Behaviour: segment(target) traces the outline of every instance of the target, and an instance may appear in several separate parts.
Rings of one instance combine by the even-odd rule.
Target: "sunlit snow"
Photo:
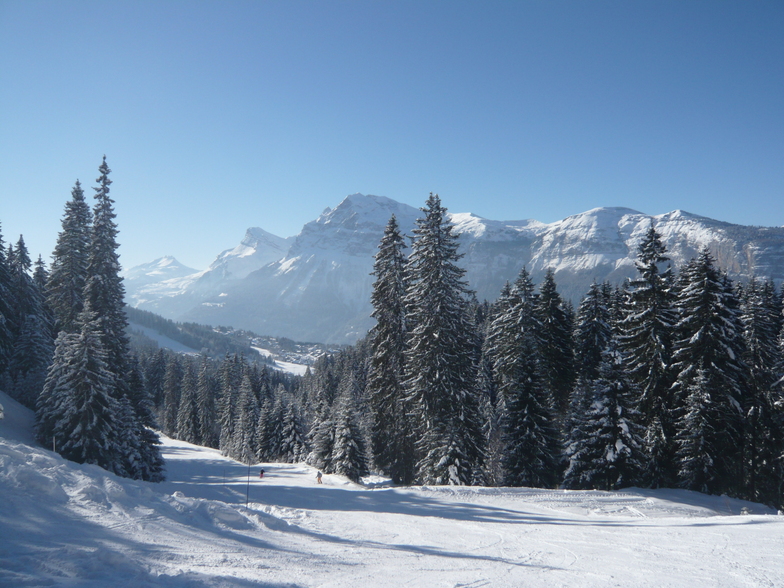
[[[394,488],[380,486],[378,476],[366,488],[329,474],[317,486],[314,468],[300,464],[262,464],[267,474],[259,480],[260,463],[249,467],[224,458],[216,451],[164,438],[169,480],[159,485],[121,479],[94,466],[77,465],[30,443],[31,413],[0,393],[7,417],[0,422],[0,527],[0,586],[169,587],[325,586],[343,587],[454,586],[548,587],[555,586],[670,586],[715,587],[784,585],[784,518],[757,504],[685,491],[632,489],[621,492],[540,490],[521,488],[430,487]]]

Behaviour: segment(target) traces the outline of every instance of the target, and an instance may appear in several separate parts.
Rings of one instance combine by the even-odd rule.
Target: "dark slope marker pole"
[[[248,464],[247,482],[246,491],[246,510],[248,509],[249,495],[249,486],[250,474],[251,466],[249,462]]]

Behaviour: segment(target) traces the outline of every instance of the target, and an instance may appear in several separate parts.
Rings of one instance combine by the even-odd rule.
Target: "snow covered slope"
[[[263,248],[275,259],[263,266],[245,262],[248,250],[258,251],[261,245],[242,245],[231,252],[224,252],[208,271],[190,277],[148,285],[140,296],[128,287],[136,306],[162,314],[168,318],[248,329],[258,333],[326,343],[351,343],[365,334],[372,323],[369,317],[373,258],[389,217],[394,212],[404,233],[410,234],[420,211],[385,197],[354,194],[306,225],[285,253],[271,246]],[[539,283],[549,267],[555,271],[560,293],[576,304],[594,280],[619,282],[633,276],[637,247],[651,223],[657,225],[676,267],[692,258],[704,245],[710,247],[719,262],[735,278],[770,277],[779,282],[784,279],[784,227],[747,227],[722,222],[679,211],[653,217],[627,208],[598,208],[549,224],[533,221],[492,221],[465,212],[450,215],[460,239],[468,281],[479,299],[495,300],[506,281],[513,281],[524,265]],[[250,236],[244,242],[256,242]]]
[[[356,485],[339,476],[325,476],[323,485],[315,485],[315,470],[303,464],[263,464],[267,474],[258,480],[259,463],[251,468],[220,456],[219,452],[164,438],[168,481],[158,485],[121,479],[95,466],[77,465],[30,443],[31,413],[0,393],[7,419],[0,421],[0,586],[163,587],[171,588],[276,586],[333,587],[463,586],[526,587],[688,586],[694,588],[784,586],[784,519],[760,505],[685,491],[631,489],[621,492],[536,490],[523,488],[431,487],[397,488]]]
[[[158,344],[159,347],[171,350],[176,353],[180,353],[194,355],[199,355],[200,351],[187,346],[164,335],[152,328],[130,322],[128,327],[133,331],[141,332],[144,336]]]

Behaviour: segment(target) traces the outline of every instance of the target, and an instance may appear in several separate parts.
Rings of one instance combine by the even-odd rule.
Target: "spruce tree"
[[[577,375],[589,381],[597,380],[599,374],[599,366],[602,360],[602,356],[612,337],[612,330],[610,308],[610,296],[608,288],[594,282],[590,287],[588,292],[579,305],[575,321],[574,343],[575,347],[575,365]]]
[[[256,440],[255,436],[258,417],[258,401],[253,391],[250,375],[246,371],[242,379],[238,393],[237,404],[237,413],[235,418],[234,431],[231,450],[229,456],[245,464],[250,464],[256,461]]]
[[[512,486],[554,487],[559,479],[560,448],[552,410],[552,400],[541,373],[539,337],[542,327],[536,312],[536,300],[533,283],[524,267],[503,304],[504,310],[492,323],[488,334],[490,353],[494,361],[494,370],[497,381],[504,445],[503,464],[505,472],[504,484]]]
[[[564,476],[569,476],[570,480],[561,484],[568,486],[581,486],[585,483],[573,474],[579,469],[587,468],[587,464],[582,463],[571,466],[572,462],[583,462],[580,456],[585,450],[595,431],[595,420],[591,414],[593,406],[594,386],[595,380],[589,381],[583,375],[578,375],[571,392],[568,416],[564,429],[564,447],[565,469]]]
[[[196,397],[197,409],[199,421],[198,426],[201,436],[200,444],[207,447],[218,448],[219,444],[219,425],[216,416],[216,386],[212,374],[209,360],[206,356],[202,356],[196,387]]]
[[[540,326],[538,340],[541,371],[544,383],[559,413],[565,414],[568,408],[570,394],[574,381],[574,360],[572,331],[573,327],[569,314],[565,311],[562,299],[557,290],[553,271],[548,269],[539,290],[536,306],[536,311]]]
[[[582,412],[575,420],[576,427],[572,432],[567,449],[568,466],[564,476],[563,486],[567,488],[615,490],[639,483],[646,467],[639,415],[635,412],[631,388],[624,372],[621,355],[612,341],[603,352],[596,379],[587,382],[581,379],[577,389],[574,408]]]
[[[286,406],[281,424],[281,437],[280,457],[281,461],[288,463],[297,463],[304,460],[307,455],[306,443],[304,438],[302,425],[298,410],[295,402],[291,399]]]
[[[36,402],[35,425],[35,432],[37,440],[45,447],[56,447],[57,442],[54,435],[55,427],[63,411],[63,403],[67,401],[69,390],[65,387],[66,377],[71,377],[72,366],[68,363],[72,360],[73,350],[78,334],[61,331],[55,343],[55,351],[52,362],[47,372],[47,378],[41,393]]]
[[[160,348],[146,363],[144,371],[144,377],[145,387],[149,395],[154,406],[158,408],[162,406],[164,399],[164,381],[166,369],[166,351]]]
[[[49,278],[47,285],[47,300],[55,316],[57,330],[64,330],[68,332],[77,332],[80,328],[78,318],[83,306],[83,297],[88,268],[92,214],[89,206],[85,200],[84,194],[78,179],[72,191],[72,199],[66,204],[62,224],[62,230],[59,234],[53,254]]]
[[[491,348],[492,340],[488,331],[484,338],[477,373],[477,386],[480,397],[480,411],[485,452],[485,458],[483,467],[485,483],[490,486],[502,485],[504,476],[502,461],[505,447],[501,420],[502,414],[502,408],[499,403],[498,388],[496,381]],[[498,302],[489,308],[485,328],[487,332],[498,314]],[[508,297],[509,291],[508,282],[501,294],[500,301]]]
[[[130,431],[124,434],[135,442],[130,449],[130,453],[138,456],[138,462],[130,477],[152,482],[162,482],[165,478],[165,463],[160,451],[160,438],[153,428],[157,428],[152,397],[144,384],[138,360],[135,356],[131,356],[129,363],[128,386],[127,404],[130,408],[129,415],[123,423]]]
[[[111,376],[110,393],[122,413],[124,458],[129,465],[126,475],[142,479],[158,479],[162,462],[158,446],[158,438],[143,424],[144,417],[137,414],[128,384],[130,354],[127,333],[128,323],[125,311],[124,288],[120,272],[117,237],[118,232],[112,200],[109,195],[109,169],[104,156],[95,190],[95,203],[83,296],[83,305],[96,315],[96,323],[106,355],[106,366]]]
[[[674,484],[674,424],[673,403],[670,393],[672,378],[670,367],[672,360],[672,338],[677,315],[673,306],[672,278],[669,266],[662,272],[662,267],[669,259],[659,233],[651,226],[639,247],[636,265],[639,276],[630,282],[622,319],[619,323],[620,336],[619,343],[626,360],[628,375],[638,397],[638,407],[645,430],[645,445],[649,458],[648,462],[647,483],[653,487],[668,486]]]
[[[34,314],[38,300],[38,294],[31,276],[32,262],[22,235],[20,235],[15,248],[9,246],[8,260],[11,277],[11,287],[12,323],[15,328],[15,334],[17,337],[27,314]]]
[[[328,472],[342,475],[359,484],[361,477],[368,474],[367,461],[364,440],[358,425],[358,417],[355,407],[355,400],[349,391],[341,395],[336,407],[336,414],[334,418],[334,440]]]
[[[271,460],[279,462],[282,458],[284,441],[283,430],[283,422],[285,409],[284,402],[285,391],[281,385],[276,391],[269,415],[271,421],[267,431],[267,437],[268,449]]]
[[[170,437],[177,438],[177,424],[181,393],[181,387],[183,372],[183,367],[178,356],[172,354],[166,363],[163,388],[164,392],[164,399],[161,411],[160,422],[163,432]]]
[[[157,428],[154,409],[155,409],[152,397],[145,384],[139,359],[138,357],[132,355],[129,360],[128,383],[128,396],[137,419],[143,427]]]
[[[13,335],[8,366],[8,371],[10,387],[8,392],[21,403],[30,408],[35,408],[37,397],[44,383],[54,350],[54,345],[51,321],[51,314],[45,302],[45,292],[41,290],[45,276],[45,271],[42,265],[37,266],[35,275],[30,274],[32,263],[21,235],[12,257],[13,261],[10,266],[11,274],[11,299]]]
[[[332,412],[332,407],[324,398],[320,398],[317,404],[316,412],[312,421],[308,437],[308,443],[310,450],[307,459],[307,463],[326,473],[330,473],[332,469],[332,459],[335,440],[335,422]]]
[[[728,485],[729,481],[721,479],[716,473],[721,463],[720,454],[722,447],[713,428],[725,419],[721,405],[711,393],[711,385],[704,366],[704,360],[700,359],[698,365],[692,370],[693,374],[685,384],[686,388],[684,392],[685,403],[679,425],[677,456],[680,464],[679,479],[682,487],[706,493],[714,493]]]
[[[194,444],[201,444],[201,435],[196,386],[196,379],[193,371],[193,367],[190,362],[186,362],[181,383],[181,389],[179,405],[177,415],[176,434],[176,438]]]
[[[374,308],[372,316],[377,322],[369,334],[371,349],[367,387],[367,392],[373,413],[372,444],[375,465],[396,483],[410,484],[413,480],[414,470],[412,438],[402,383],[406,329],[404,300],[405,294],[403,242],[396,219],[393,214],[386,227],[376,255],[373,274],[376,278],[370,300]]]
[[[52,359],[54,348],[50,327],[46,319],[36,312],[25,315],[20,332],[15,341],[10,364],[10,370],[13,383],[11,391],[13,396],[22,404],[30,408],[35,408],[38,395],[47,377],[47,371]]]
[[[98,187],[94,188],[96,201],[93,213],[93,221],[84,292],[84,300],[89,302],[91,308],[98,318],[101,330],[102,342],[107,354],[107,366],[114,379],[112,386],[113,396],[119,400],[125,393],[125,381],[129,352],[128,348],[129,344],[126,333],[128,323],[124,308],[124,288],[120,270],[117,239],[118,231],[115,221],[114,202],[109,195],[111,181],[108,176],[110,172],[105,155],[99,170]]]
[[[234,435],[234,429],[237,412],[237,401],[242,375],[242,369],[243,363],[238,355],[231,356],[227,354],[221,365],[220,374],[219,421],[220,426],[219,445],[220,451],[225,455],[231,455]]]
[[[264,398],[260,404],[259,409],[259,416],[256,427],[256,447],[255,447],[257,459],[262,462],[267,462],[274,461],[272,436],[275,425],[273,418],[273,400],[270,398]]]
[[[412,250],[406,265],[407,292],[406,297],[407,347],[405,355],[405,384],[408,404],[416,423],[415,434],[418,453],[417,476],[424,484],[471,484],[481,470],[483,453],[475,369],[476,359],[472,325],[467,310],[468,287],[463,278],[465,271],[456,265],[461,256],[458,252],[458,240],[437,195],[431,194],[423,210],[425,217],[418,220]]]
[[[747,497],[751,500],[762,502],[778,507],[784,503],[781,494],[782,482],[780,458],[784,452],[784,399],[781,388],[775,385],[780,378],[776,370],[781,362],[778,341],[782,312],[777,299],[774,285],[770,281],[762,284],[753,279],[743,293],[741,318],[745,343],[744,361],[749,369],[749,377],[743,407],[745,418],[744,436],[746,477],[745,482]]]
[[[101,326],[87,304],[81,315],[81,331],[77,334],[63,334],[58,338],[54,361],[50,369],[39,406],[38,429],[39,441],[49,447],[54,436],[57,452],[74,462],[95,464],[121,475],[128,475],[123,466],[121,441],[122,424],[119,419],[120,411],[117,400],[111,396],[112,376],[109,372],[101,339]]]
[[[738,301],[729,280],[716,267],[707,248],[682,269],[677,303],[680,319],[676,327],[676,340],[673,357],[677,378],[672,388],[681,410],[676,427],[678,478],[684,488],[715,494],[723,493],[742,494],[743,405],[747,403],[743,391],[746,387],[746,367],[742,361],[744,351]]]

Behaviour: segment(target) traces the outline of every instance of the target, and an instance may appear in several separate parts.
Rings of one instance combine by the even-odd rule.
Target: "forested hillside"
[[[495,302],[477,301],[461,267],[459,241],[438,196],[431,194],[416,225],[412,247],[408,251],[395,216],[390,219],[375,255],[371,299],[376,326],[358,344],[321,356],[301,378],[275,370],[252,356],[261,340],[246,333],[176,323],[133,309],[131,319],[202,353],[186,355],[148,347],[131,352],[118,263],[108,167],[103,162],[92,212],[77,182],[63,218],[63,229],[48,272],[40,257],[34,272],[22,237],[15,246],[0,247],[0,369],[3,389],[37,412],[37,439],[76,462],[94,463],[125,476],[157,481],[164,475],[155,430],[184,441],[215,448],[244,463],[305,461],[321,470],[357,480],[371,471],[387,474],[395,483],[489,485],[611,490],[630,486],[676,487],[784,506],[784,372],[782,295],[772,282],[734,283],[705,248],[676,274],[660,235],[651,224],[637,250],[636,276],[620,286],[594,282],[576,309],[560,296],[552,270],[537,285],[524,266],[513,284],[505,284]]]

